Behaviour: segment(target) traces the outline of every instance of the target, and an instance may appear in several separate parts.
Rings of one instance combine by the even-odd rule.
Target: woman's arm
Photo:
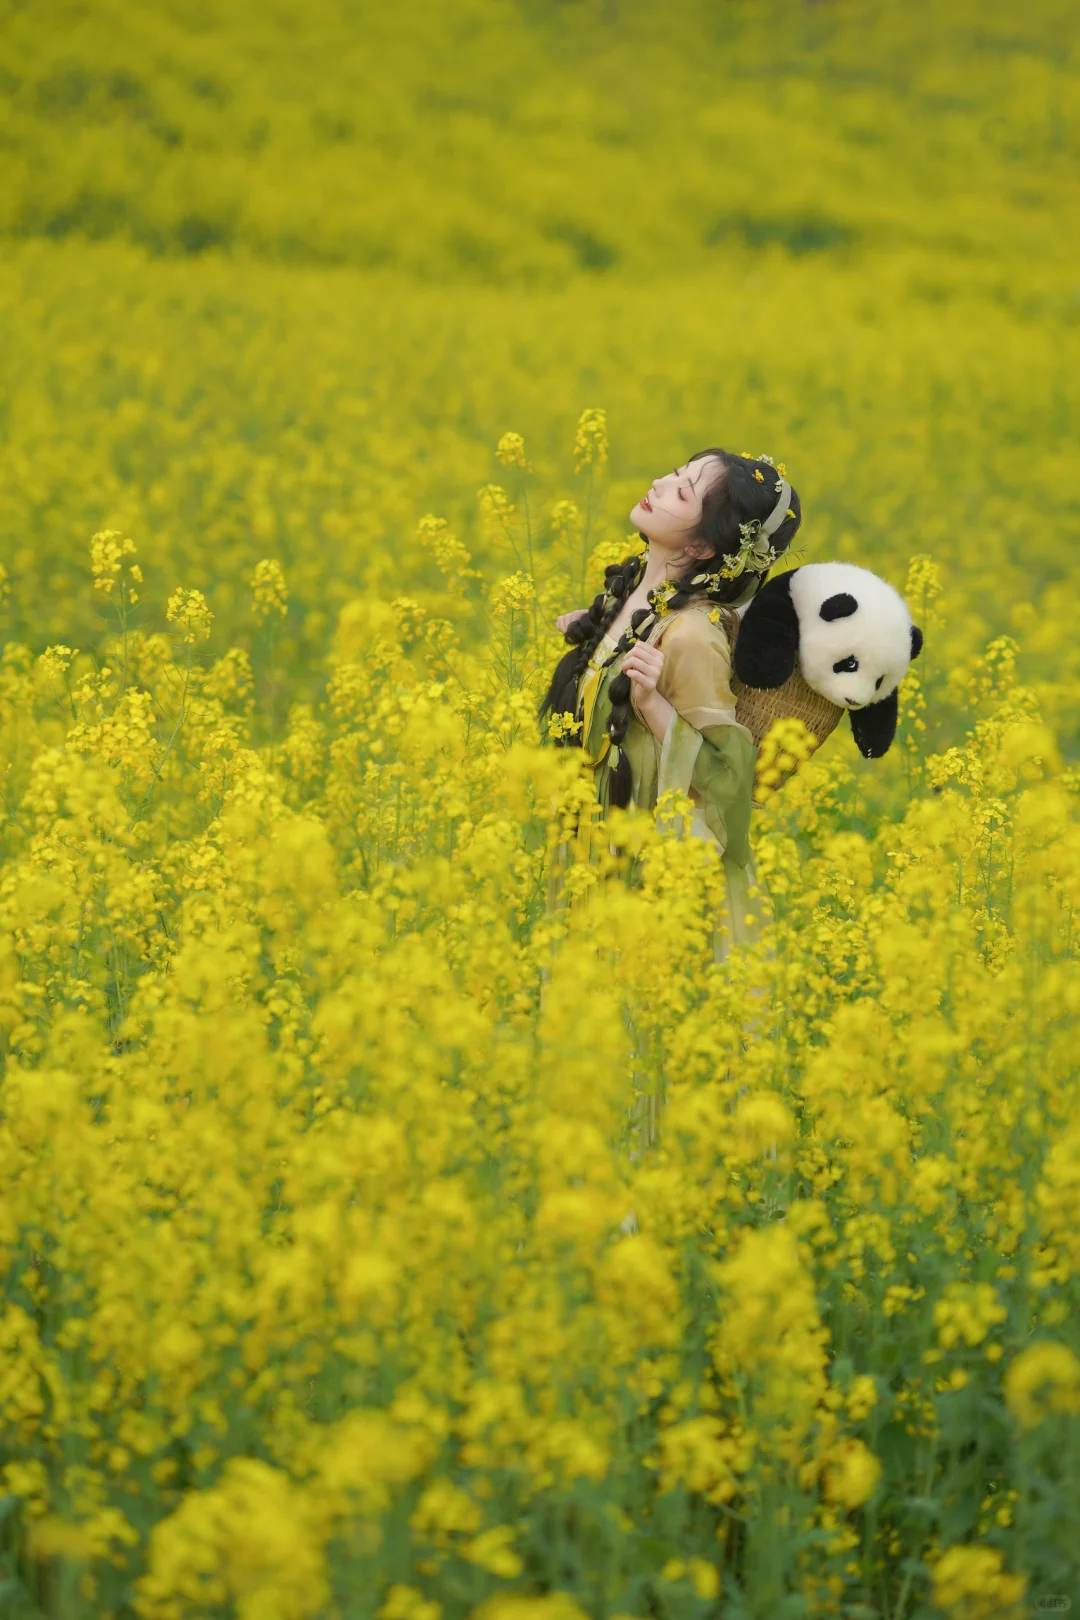
[[[735,860],[743,864],[750,854],[748,840],[756,749],[749,731],[737,720],[731,684],[730,644],[722,623],[711,621],[706,613],[690,609],[679,616],[664,638],[665,656],[659,682],[659,694],[667,699],[672,718],[663,738],[659,788],[690,792],[700,805],[703,818],[719,845]]]
[[[674,707],[657,689],[657,683],[664,668],[665,656],[659,649],[644,643],[636,643],[623,658],[622,671],[629,677],[631,684],[631,703],[658,742],[662,744],[675,711]]]
[[[659,743],[664,743],[674,712],[699,732],[716,725],[737,724],[734,697],[730,687],[731,669],[729,640],[721,624],[712,622],[704,612],[689,609],[678,616],[663,636],[663,648],[643,642],[634,644],[624,658],[622,668],[631,680],[631,700],[634,708]]]

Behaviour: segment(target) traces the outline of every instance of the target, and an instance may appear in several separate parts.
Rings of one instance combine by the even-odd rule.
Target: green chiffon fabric
[[[728,681],[730,670],[729,646],[723,630],[690,607],[662,621],[648,640],[659,645],[674,628],[673,621],[694,612],[690,636],[679,636],[680,658],[668,658],[657,688],[675,710],[662,743],[633,711],[623,744],[632,775],[632,807],[654,812],[660,796],[671,789],[690,797],[693,807],[689,833],[711,841],[723,863],[727,894],[727,918],[721,919],[715,954],[725,956],[728,940],[741,945],[757,933],[761,896],[750,896],[754,881],[749,835],[756,749],[750,733],[735,719],[734,699]],[[598,670],[615,646],[605,635],[582,682],[579,707],[587,726],[582,742],[587,756],[593,761],[597,798],[607,812],[610,802],[611,769],[605,741],[611,711],[610,684],[621,669],[622,657]],[[695,726],[680,710],[680,704],[694,720],[712,720]]]

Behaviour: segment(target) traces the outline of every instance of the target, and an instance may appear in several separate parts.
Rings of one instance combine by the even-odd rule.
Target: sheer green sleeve
[[[689,794],[697,800],[701,818],[729,860],[744,866],[750,857],[749,830],[756,750],[748,734],[741,726],[729,724],[710,725],[698,730],[676,712],[673,717],[662,745],[657,794],[673,790]]]
[[[731,686],[730,645],[722,623],[715,623],[707,612],[688,609],[680,613],[663,638],[665,662],[658,688],[676,710],[662,745],[656,793],[675,790],[694,798],[696,830],[713,836],[729,861],[743,867],[750,858],[749,833],[756,751],[750,732],[738,722]]]
[[[702,742],[696,758],[690,784],[700,798],[705,822],[730,859],[743,866],[750,858],[749,832],[756,753],[755,745],[740,726],[717,725],[704,728],[701,733]]]

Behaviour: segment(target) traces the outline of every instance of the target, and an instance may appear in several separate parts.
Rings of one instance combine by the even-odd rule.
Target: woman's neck
[[[657,547],[654,543],[650,543],[646,556],[646,565],[639,588],[646,594],[668,579],[680,579],[684,570],[680,565],[682,558],[677,562],[671,553]]]
[[[606,635],[617,642],[629,625],[636,610],[645,606],[650,592],[667,579],[678,578],[681,572],[679,564],[671,554],[650,543],[643,574],[633,592],[624,600],[610,623]]]

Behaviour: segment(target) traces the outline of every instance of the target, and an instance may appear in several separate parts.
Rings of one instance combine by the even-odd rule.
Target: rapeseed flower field
[[[1010,1620],[1080,1602],[1080,675],[1078,530],[1080,21],[1061,0],[835,0],[467,0],[402,8],[51,0],[7,12],[1,49],[0,793],[0,1603],[11,1616],[390,1620]],[[806,514],[795,560],[856,560],[905,592],[927,644],[903,685],[897,746],[867,763],[842,728],[777,791],[769,786],[803,746],[792,730],[765,741],[753,837],[767,920],[758,941],[717,960],[712,941],[721,878],[672,801],[599,827],[576,759],[543,744],[536,707],[562,643],[552,624],[638,543],[624,515],[656,472],[713,443],[783,457]]]

